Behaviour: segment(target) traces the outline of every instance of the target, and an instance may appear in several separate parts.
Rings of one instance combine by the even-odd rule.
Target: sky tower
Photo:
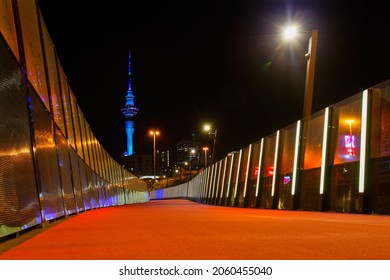
[[[127,149],[125,153],[124,154],[125,156],[129,156],[133,155],[133,144],[134,122],[134,118],[137,114],[139,110],[134,104],[134,96],[132,92],[131,81],[131,53],[129,50],[128,71],[128,88],[126,98],[126,105],[121,110],[125,118],[125,123],[127,138]]]

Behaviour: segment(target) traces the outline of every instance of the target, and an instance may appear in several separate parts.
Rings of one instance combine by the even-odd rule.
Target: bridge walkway
[[[0,259],[35,260],[247,260],[385,260],[390,259],[390,216],[279,210],[254,209],[205,205],[182,199],[152,200],[151,202],[103,208],[80,213],[64,219],[50,227],[34,230],[38,233],[26,239],[23,233],[18,239],[24,240],[19,245],[14,244],[5,250],[6,242],[0,243],[3,248]]]

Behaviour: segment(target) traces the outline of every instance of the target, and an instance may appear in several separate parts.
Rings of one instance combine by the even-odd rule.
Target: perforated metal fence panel
[[[34,92],[31,92],[30,97],[31,102],[33,126],[34,130],[36,164],[38,171],[38,177],[39,181],[38,185],[39,195],[41,199],[41,207],[43,210],[43,217],[46,220],[51,220],[59,217],[64,216],[64,212],[59,174],[59,167],[53,130],[53,124],[49,114],[46,110],[39,98]]]
[[[0,147],[0,237],[13,233],[37,224],[41,221],[40,216],[32,156],[29,125],[27,108],[26,89],[23,76],[16,61],[7,48],[0,36]]]

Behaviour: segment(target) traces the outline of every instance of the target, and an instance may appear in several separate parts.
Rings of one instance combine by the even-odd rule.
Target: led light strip
[[[207,180],[208,169],[207,169],[203,172],[202,177],[202,186],[203,184],[202,191],[202,198],[205,198],[206,196],[207,182],[206,178]]]
[[[256,197],[258,196],[259,184],[260,183],[261,169],[262,166],[261,166],[263,154],[264,138],[261,139],[260,148],[259,156],[258,169],[258,175],[256,185]]]
[[[322,153],[321,167],[320,180],[320,186],[319,193],[322,194],[323,194],[324,190],[325,174],[326,165],[327,145],[328,138],[329,114],[329,109],[328,106],[325,110],[324,125],[323,130],[323,134]]]
[[[251,157],[252,144],[250,144],[249,148],[247,164],[245,180],[244,188],[244,192],[243,197],[246,197],[247,187],[248,182],[249,168]]]
[[[228,182],[227,197],[229,196],[231,182],[232,176],[233,166],[235,154],[236,153],[232,153],[231,163],[230,165],[229,178]]]
[[[276,138],[274,161],[274,166],[272,182],[271,196],[273,197],[274,195],[275,190],[276,176],[278,155],[279,137],[280,132],[278,129],[277,133]]]
[[[242,151],[242,149],[241,149],[239,154],[239,158],[238,162],[236,178],[235,187],[234,198],[236,198],[238,186],[239,181],[240,177],[239,179],[241,165]]]
[[[226,172],[227,162],[227,158],[225,158],[224,161],[224,165],[222,179],[221,192],[220,196],[221,198],[223,197],[223,193],[225,181]]]
[[[368,90],[364,90],[363,92],[362,105],[362,110],[361,131],[361,137],[360,156],[359,177],[359,193],[364,193],[365,183],[365,173],[366,153],[367,131],[367,125],[368,103]]]
[[[301,126],[301,122],[300,119],[297,123],[296,132],[295,144],[294,153],[293,172],[292,184],[291,191],[291,195],[294,195],[295,193],[296,186],[297,168],[298,160],[299,146],[299,142]]]
[[[218,197],[218,190],[220,185],[221,173],[222,173],[221,171],[222,161],[219,161],[217,164],[217,177],[215,196]]]
[[[213,198],[215,183],[215,165],[214,163],[211,167],[210,177],[209,182],[210,188],[209,186],[208,198]]]

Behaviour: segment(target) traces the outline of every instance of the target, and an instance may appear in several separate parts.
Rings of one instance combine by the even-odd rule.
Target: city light
[[[150,129],[149,134],[153,136],[153,167],[154,165],[153,174],[153,178],[155,181],[156,173],[156,136],[160,135],[160,132],[156,130],[151,130]]]
[[[204,151],[205,157],[205,170],[207,167],[207,153],[209,149],[208,147],[203,147],[202,150]]]
[[[211,164],[214,164],[215,156],[216,145],[217,133],[217,129],[214,129],[214,132],[212,126],[210,124],[206,124],[203,126],[204,132],[205,130],[208,134],[210,138],[213,138],[213,144],[212,155]]]
[[[297,27],[295,26],[289,26],[285,28],[283,32],[283,36],[286,40],[290,40],[296,37],[296,36],[298,32]]]

